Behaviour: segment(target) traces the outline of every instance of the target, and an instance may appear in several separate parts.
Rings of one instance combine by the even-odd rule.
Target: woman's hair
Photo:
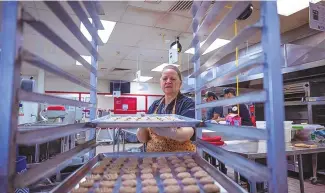
[[[178,69],[179,68],[173,65],[167,65],[169,66],[165,66],[162,71],[163,72],[166,70],[170,69],[174,70],[177,74],[181,82],[182,80],[182,76],[180,70]]]

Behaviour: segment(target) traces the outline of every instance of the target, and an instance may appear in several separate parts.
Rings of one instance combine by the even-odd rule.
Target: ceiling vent
[[[157,4],[158,4],[162,1],[160,0],[144,0],[144,2],[148,3]]]
[[[170,6],[169,12],[185,11],[189,10],[191,7],[193,3],[193,1],[177,1],[171,8]]]
[[[114,73],[123,73],[131,71],[131,69],[123,68],[112,68],[108,71]]]

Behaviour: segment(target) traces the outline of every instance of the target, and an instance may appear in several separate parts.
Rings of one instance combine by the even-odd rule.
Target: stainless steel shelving
[[[70,2],[68,3],[79,19],[85,26],[92,36],[93,40],[89,42],[69,15],[59,2],[45,2],[46,5],[88,51],[93,56],[90,64],[73,48],[62,38],[52,30],[52,27],[41,21],[36,19],[22,7],[18,1],[7,1],[2,3],[1,61],[0,66],[0,91],[3,95],[0,99],[0,103],[2,123],[0,126],[0,144],[1,148],[0,173],[0,192],[6,192],[10,193],[14,192],[16,188],[21,188],[26,187],[34,183],[43,178],[53,174],[68,165],[73,157],[89,152],[96,146],[94,124],[87,123],[83,123],[63,125],[56,125],[18,126],[17,123],[19,101],[26,101],[50,104],[59,104],[82,107],[87,107],[91,109],[91,120],[95,118],[96,111],[97,77],[97,61],[101,58],[98,53],[98,46],[103,44],[96,31],[103,28],[98,15],[103,15],[103,10],[98,2],[93,1],[83,2],[86,11],[84,11],[80,2]],[[44,94],[24,91],[19,89],[21,65],[23,61],[27,62],[34,66],[38,67],[90,90],[90,103],[67,99]],[[92,131],[87,142],[56,156],[31,168],[27,171],[19,175],[16,175],[16,149],[18,144],[31,145],[48,141],[80,132],[87,130]],[[88,83],[65,71],[22,47],[24,24],[30,26],[47,39],[70,56],[81,63],[90,73],[91,81]],[[92,19],[94,26],[89,22],[86,10]]]
[[[267,140],[267,166],[259,165],[236,154],[227,151],[220,147],[216,147],[201,140],[202,128],[197,130],[197,141],[198,153],[206,152],[231,167],[249,180],[251,189],[250,192],[256,192],[256,182],[268,182],[269,186],[269,192],[276,193],[283,193],[288,192],[287,181],[287,170],[283,127],[284,113],[283,87],[281,69],[284,63],[280,42],[280,37],[279,20],[277,12],[276,1],[260,1],[261,13],[260,21],[255,24],[246,27],[241,31],[227,44],[217,49],[212,55],[204,64],[200,65],[200,56],[224,31],[233,24],[238,16],[246,9],[250,2],[248,1],[240,1],[232,3],[232,7],[224,17],[211,32],[204,44],[200,48],[200,40],[206,32],[201,30],[207,29],[207,20],[211,19],[211,15],[216,16],[220,7],[224,7],[224,2],[220,2],[216,1],[202,22],[202,10],[206,10],[205,4],[195,0],[192,7],[193,23],[192,21],[193,35],[193,39],[190,47],[195,49],[195,54],[191,60],[194,64],[194,72],[187,78],[195,78],[194,88],[185,88],[195,92],[196,111],[196,119],[201,119],[201,108],[256,102],[265,103],[265,113],[267,126],[266,130],[255,129],[248,127],[241,127],[207,124],[203,129],[209,129],[217,132],[229,134],[245,139]],[[225,85],[233,77],[254,68],[263,68],[264,90],[253,92],[230,99],[226,99],[202,104],[201,99],[201,91],[206,88]],[[232,68],[219,72],[219,76],[214,76],[212,80],[206,81],[202,80],[201,74],[210,70],[214,70],[222,65],[228,65],[221,61],[226,55],[234,52],[236,47],[244,42],[258,31],[262,32],[262,54],[253,55],[239,59],[239,67],[232,65]],[[232,192],[242,192],[233,187],[227,191]]]

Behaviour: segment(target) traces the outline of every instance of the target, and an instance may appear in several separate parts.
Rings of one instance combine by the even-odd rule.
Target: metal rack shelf
[[[207,14],[207,17],[202,21],[202,17],[197,17],[197,13],[202,14],[200,10],[206,10],[205,5],[199,1],[195,1],[192,7],[193,23],[192,21],[193,37],[191,45],[195,50],[195,54],[191,60],[194,64],[193,72],[187,79],[194,78],[194,89],[187,86],[186,90],[191,90],[195,92],[196,114],[196,119],[201,119],[201,109],[206,107],[225,106],[255,102],[265,103],[265,110],[267,129],[263,130],[249,127],[241,127],[229,126],[206,123],[204,127],[197,129],[197,137],[196,141],[199,153],[206,152],[233,168],[248,179],[251,185],[250,192],[256,192],[256,182],[268,182],[270,192],[279,193],[283,193],[288,192],[284,136],[283,128],[284,110],[283,90],[281,68],[284,63],[280,42],[279,20],[275,1],[260,1],[261,13],[260,21],[253,25],[246,27],[227,44],[217,49],[211,57],[202,65],[200,63],[200,57],[204,52],[229,26],[233,24],[239,15],[246,9],[250,2],[246,1],[235,2],[229,11],[210,34],[201,48],[199,38],[207,33],[201,29],[207,29],[207,24],[212,24],[208,21],[210,14],[216,16],[219,9],[224,6],[224,2],[216,2]],[[260,165],[247,160],[239,155],[214,146],[201,140],[203,128],[214,131],[232,135],[244,139],[266,139],[268,154],[267,158],[268,166]],[[256,68],[261,68],[264,76],[264,90],[253,92],[232,98],[202,104],[201,95],[201,91],[206,88],[226,85],[235,76]],[[223,61],[225,56],[235,51],[236,47],[243,43],[258,31],[262,32],[262,52],[242,58],[238,62],[238,67],[232,64],[230,68],[220,71],[219,67],[229,65],[229,63]],[[212,80],[202,80],[201,74],[208,71],[218,72],[213,76]]]
[[[98,15],[103,15],[103,10],[97,1],[83,2],[84,6],[95,24],[91,24],[86,13],[79,2],[70,2],[68,3],[94,39],[90,43],[79,29],[71,17],[62,6],[60,2],[44,2],[48,7],[65,26],[89,52],[93,56],[90,64],[66,41],[53,31],[50,26],[41,21],[36,19],[24,9],[18,1],[8,1],[2,3],[2,30],[1,34],[4,41],[1,43],[1,47],[0,80],[2,83],[0,87],[0,91],[3,95],[0,100],[1,115],[3,122],[0,127],[1,155],[0,165],[2,166],[0,170],[0,192],[5,192],[12,193],[17,188],[27,187],[41,179],[61,170],[68,165],[73,157],[84,154],[91,151],[96,145],[94,129],[96,125],[89,123],[65,124],[41,124],[18,126],[17,122],[18,108],[19,100],[26,101],[49,104],[58,104],[90,108],[90,120],[95,119],[96,112],[97,72],[97,61],[101,59],[98,53],[98,46],[103,44],[97,33],[97,29],[104,29]],[[59,76],[90,90],[90,103],[67,99],[44,94],[24,91],[19,89],[21,64],[24,60],[32,65]],[[63,70],[39,56],[30,52],[22,47],[22,37],[24,24],[28,24],[39,33],[67,54],[82,64],[90,73],[91,78],[90,83],[86,83],[75,76]],[[41,163],[23,173],[16,175],[16,150],[17,145],[32,145],[46,142],[81,132],[87,130],[91,131],[88,141]],[[90,157],[95,156],[90,153]]]

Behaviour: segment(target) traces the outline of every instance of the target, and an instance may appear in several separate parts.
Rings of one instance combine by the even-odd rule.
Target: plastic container
[[[291,129],[292,131],[292,125],[293,121],[284,121],[284,126],[285,142],[290,142],[292,138]],[[266,129],[266,121],[256,121],[256,127],[260,129]]]
[[[297,140],[306,141],[312,140],[311,135],[314,132],[318,129],[323,128],[323,126],[314,124],[301,124],[299,125],[293,125],[292,128],[296,131],[295,133],[295,137]]]
[[[16,172],[18,175],[26,171],[27,171],[27,163],[26,156],[17,156],[16,161]],[[21,189],[16,189],[15,192],[18,193],[16,192],[23,193],[29,193],[29,189],[27,188],[19,188]]]

